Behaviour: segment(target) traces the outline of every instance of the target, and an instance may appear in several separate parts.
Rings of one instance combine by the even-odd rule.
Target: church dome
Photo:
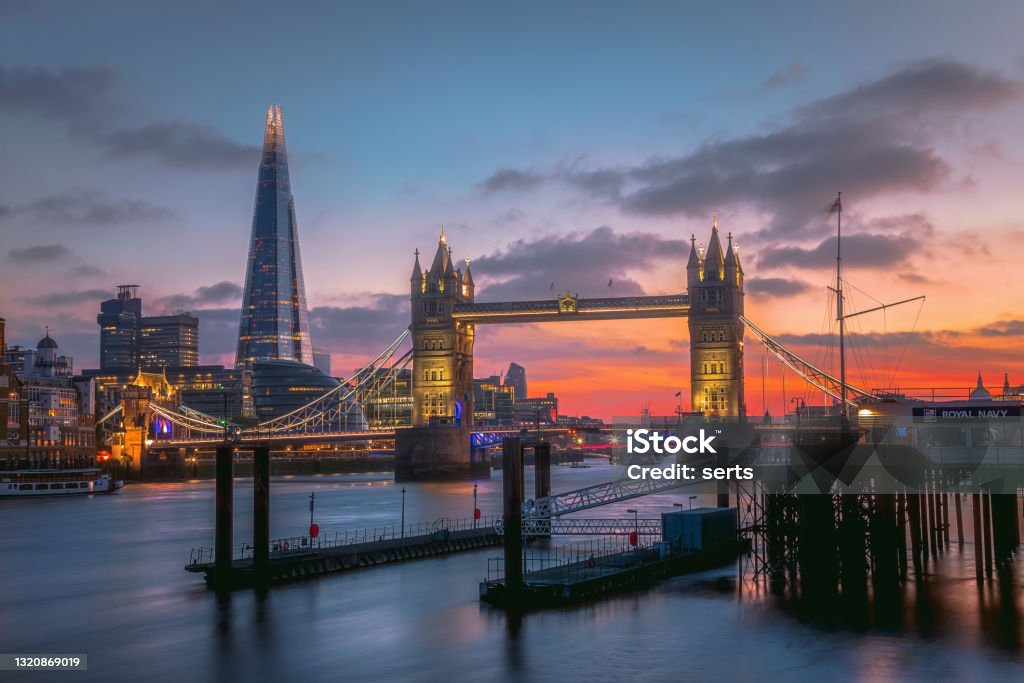
[[[58,345],[56,341],[47,334],[45,337],[39,341],[37,345],[37,349],[57,349]]]
[[[981,373],[979,372],[976,388],[971,391],[970,396],[970,400],[991,400],[991,394],[983,385]]]

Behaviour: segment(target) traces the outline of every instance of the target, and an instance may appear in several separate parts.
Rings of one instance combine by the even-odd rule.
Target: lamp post
[[[698,497],[696,495],[692,495],[690,496],[689,497],[689,509],[692,510],[693,501]]]
[[[673,507],[679,508],[680,513],[681,512],[683,507],[684,506],[680,503],[672,503]]]
[[[478,484],[474,482],[473,489],[473,528],[476,529],[478,521],[478,507],[477,503],[478,491]]]
[[[405,532],[405,500],[406,488],[403,486],[401,490],[402,497],[401,508],[401,536],[404,540]]]
[[[792,403],[796,403],[795,411],[797,428],[800,428],[801,412],[800,414],[801,409],[806,407],[805,400],[801,397],[794,397],[789,401]]]
[[[224,384],[219,385],[223,400],[223,414],[224,436],[224,442],[228,444],[228,397]]]

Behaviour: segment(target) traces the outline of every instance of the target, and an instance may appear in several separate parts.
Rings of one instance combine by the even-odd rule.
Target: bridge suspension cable
[[[316,421],[320,422],[321,428],[336,423],[347,423],[348,415],[357,404],[353,399],[359,390],[372,381],[378,368],[378,362],[382,365],[391,359],[401,345],[409,337],[410,331],[408,328],[379,355],[356,372],[352,378],[358,380],[355,386],[341,384],[305,405],[276,418],[259,424],[254,428],[243,430],[243,433],[271,434],[294,431]],[[411,358],[411,349],[407,354]]]
[[[818,389],[837,400],[843,400],[841,388],[841,380],[805,360],[774,339],[742,314],[739,318],[742,322],[768,350],[784,364]],[[874,394],[847,383],[846,388],[846,404],[855,407],[859,404],[858,399],[872,401],[878,399]]]

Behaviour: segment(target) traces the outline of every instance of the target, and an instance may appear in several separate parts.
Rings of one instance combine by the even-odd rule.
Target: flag
[[[613,283],[613,280],[610,278],[608,282],[608,287],[611,287]]]
[[[834,201],[829,210],[829,215],[837,212],[841,212],[842,210],[841,198],[838,195],[835,201]]]
[[[681,391],[677,391],[674,396],[677,397],[681,397]]]

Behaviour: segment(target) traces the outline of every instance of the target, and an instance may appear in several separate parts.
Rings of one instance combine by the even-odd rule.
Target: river
[[[134,484],[111,496],[0,500],[0,653],[88,654],[88,672],[0,673],[2,681],[353,681],[854,680],[859,681],[1020,680],[1022,676],[1021,571],[1018,565],[1009,579],[976,585],[971,542],[942,554],[921,583],[909,581],[902,593],[902,606],[884,619],[810,609],[740,577],[736,566],[668,580],[652,588],[579,607],[538,612],[516,621],[478,601],[478,586],[498,548],[355,571],[273,588],[263,596],[246,589],[222,598],[205,588],[200,576],[184,572],[191,546],[212,545],[214,492],[212,480],[169,484]],[[272,480],[271,536],[301,536],[309,523],[308,494],[316,492],[316,520],[324,532],[399,524],[402,494],[389,473],[279,477]],[[473,514],[473,483],[406,483],[406,518],[408,523]],[[553,467],[553,490],[567,490],[621,476],[621,469],[593,459],[589,468]],[[651,518],[688,498],[686,494],[661,494],[600,510],[599,516],[624,516],[628,506]],[[251,481],[235,481],[235,540],[248,540],[251,534]],[[485,515],[500,514],[500,471],[479,482],[479,505]],[[713,504],[712,497],[702,497],[695,504]]]

